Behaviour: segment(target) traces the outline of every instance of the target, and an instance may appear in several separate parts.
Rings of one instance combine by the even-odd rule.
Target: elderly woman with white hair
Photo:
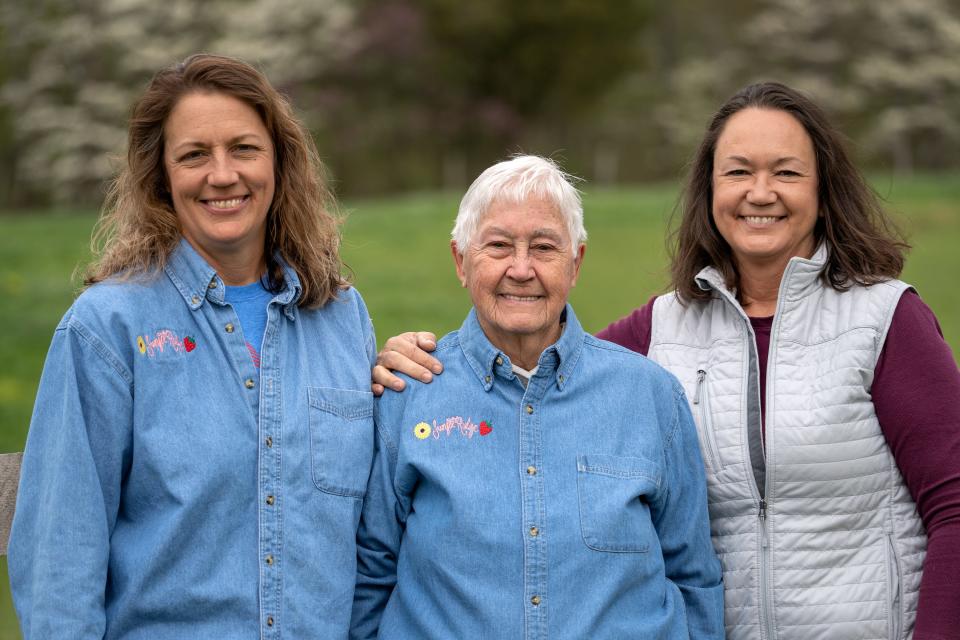
[[[350,634],[357,638],[611,638],[723,638],[721,570],[710,541],[704,474],[694,425],[680,384],[661,367],[630,351],[586,334],[567,301],[584,257],[586,235],[579,195],[553,161],[522,155],[488,168],[471,186],[462,200],[450,243],[457,273],[474,305],[460,329],[437,343],[446,372],[431,385],[412,385],[402,394],[388,390],[377,403],[375,460],[358,532],[358,577]]]

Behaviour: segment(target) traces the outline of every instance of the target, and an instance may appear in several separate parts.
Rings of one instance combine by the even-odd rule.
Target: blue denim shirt
[[[358,580],[351,625],[352,638],[412,638],[724,638],[721,573],[710,539],[704,474],[695,428],[682,389],[670,374],[644,357],[584,333],[569,305],[562,337],[540,355],[537,371],[525,388],[511,370],[510,360],[487,340],[472,310],[460,330],[441,339],[436,352],[446,369],[431,385],[410,384],[404,393],[386,392],[376,405],[377,436],[374,463],[358,535]]]
[[[368,313],[358,293],[348,288],[318,311],[296,307],[301,287],[295,273],[287,267],[284,286],[269,303],[259,379],[233,308],[224,302],[224,283],[187,242],[181,242],[163,272],[148,280],[98,283],[79,296],[56,330],[42,376],[25,453],[8,562],[14,601],[26,640],[45,638],[149,640],[291,638],[341,638],[347,635],[355,578],[355,534],[373,453],[373,399],[368,389],[375,342]]]

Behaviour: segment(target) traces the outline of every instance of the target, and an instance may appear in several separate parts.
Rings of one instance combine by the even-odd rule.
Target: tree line
[[[518,150],[560,158],[569,170],[599,184],[670,178],[679,175],[713,109],[745,82],[778,79],[806,91],[825,106],[855,142],[856,156],[866,165],[902,172],[958,167],[960,155],[960,7],[952,0],[846,0],[837,4],[797,0],[736,0],[720,5],[702,0],[524,0],[486,0],[472,4],[445,0],[45,0],[2,0],[0,11],[0,207],[96,206],[123,150],[129,106],[155,71],[199,50],[238,56],[258,65],[293,102],[315,136],[339,194],[364,195],[415,189],[463,188],[482,167]]]

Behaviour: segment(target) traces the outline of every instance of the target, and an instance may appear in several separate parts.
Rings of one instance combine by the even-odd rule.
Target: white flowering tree
[[[260,65],[280,83],[309,83],[322,66],[335,31],[349,22],[349,4],[344,0],[305,2],[290,0],[164,0],[32,0],[28,2],[3,2],[0,17],[5,28],[2,41],[7,76],[0,90],[0,103],[11,117],[14,164],[11,168],[20,200],[74,205],[100,202],[104,183],[117,169],[111,159],[123,153],[130,106],[154,72],[198,51],[235,54]]]
[[[878,159],[898,171],[908,172],[917,166],[935,167],[956,166],[956,150],[960,135],[960,6],[949,0],[848,0],[832,3],[803,0],[768,0],[736,36],[739,45],[693,57],[680,65],[670,81],[670,92],[676,98],[658,108],[658,119],[681,145],[692,146],[703,130],[705,116],[738,87],[750,81],[779,80],[809,93],[835,116],[868,157]]]

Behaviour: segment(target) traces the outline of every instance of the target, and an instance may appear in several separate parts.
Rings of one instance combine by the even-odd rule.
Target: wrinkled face
[[[164,129],[164,159],[169,189],[183,235],[199,253],[219,271],[224,262],[236,262],[237,257],[262,262],[267,213],[274,195],[274,147],[270,136],[257,112],[247,104],[231,96],[218,93],[191,93],[180,99],[167,119]]]
[[[482,218],[469,246],[461,249],[452,243],[453,254],[462,286],[468,288],[482,328],[492,343],[502,349],[519,338],[541,343],[542,349],[552,344],[560,335],[559,320],[570,290],[576,282],[585,247],[581,244],[574,254],[567,226],[554,205],[540,200],[528,200],[521,203],[495,202]]]
[[[816,159],[812,141],[799,121],[783,110],[746,108],[730,116],[717,142],[714,157],[712,215],[718,230],[730,246],[739,270],[779,266],[782,271],[792,256],[810,257],[815,249],[814,229],[819,213]]]

